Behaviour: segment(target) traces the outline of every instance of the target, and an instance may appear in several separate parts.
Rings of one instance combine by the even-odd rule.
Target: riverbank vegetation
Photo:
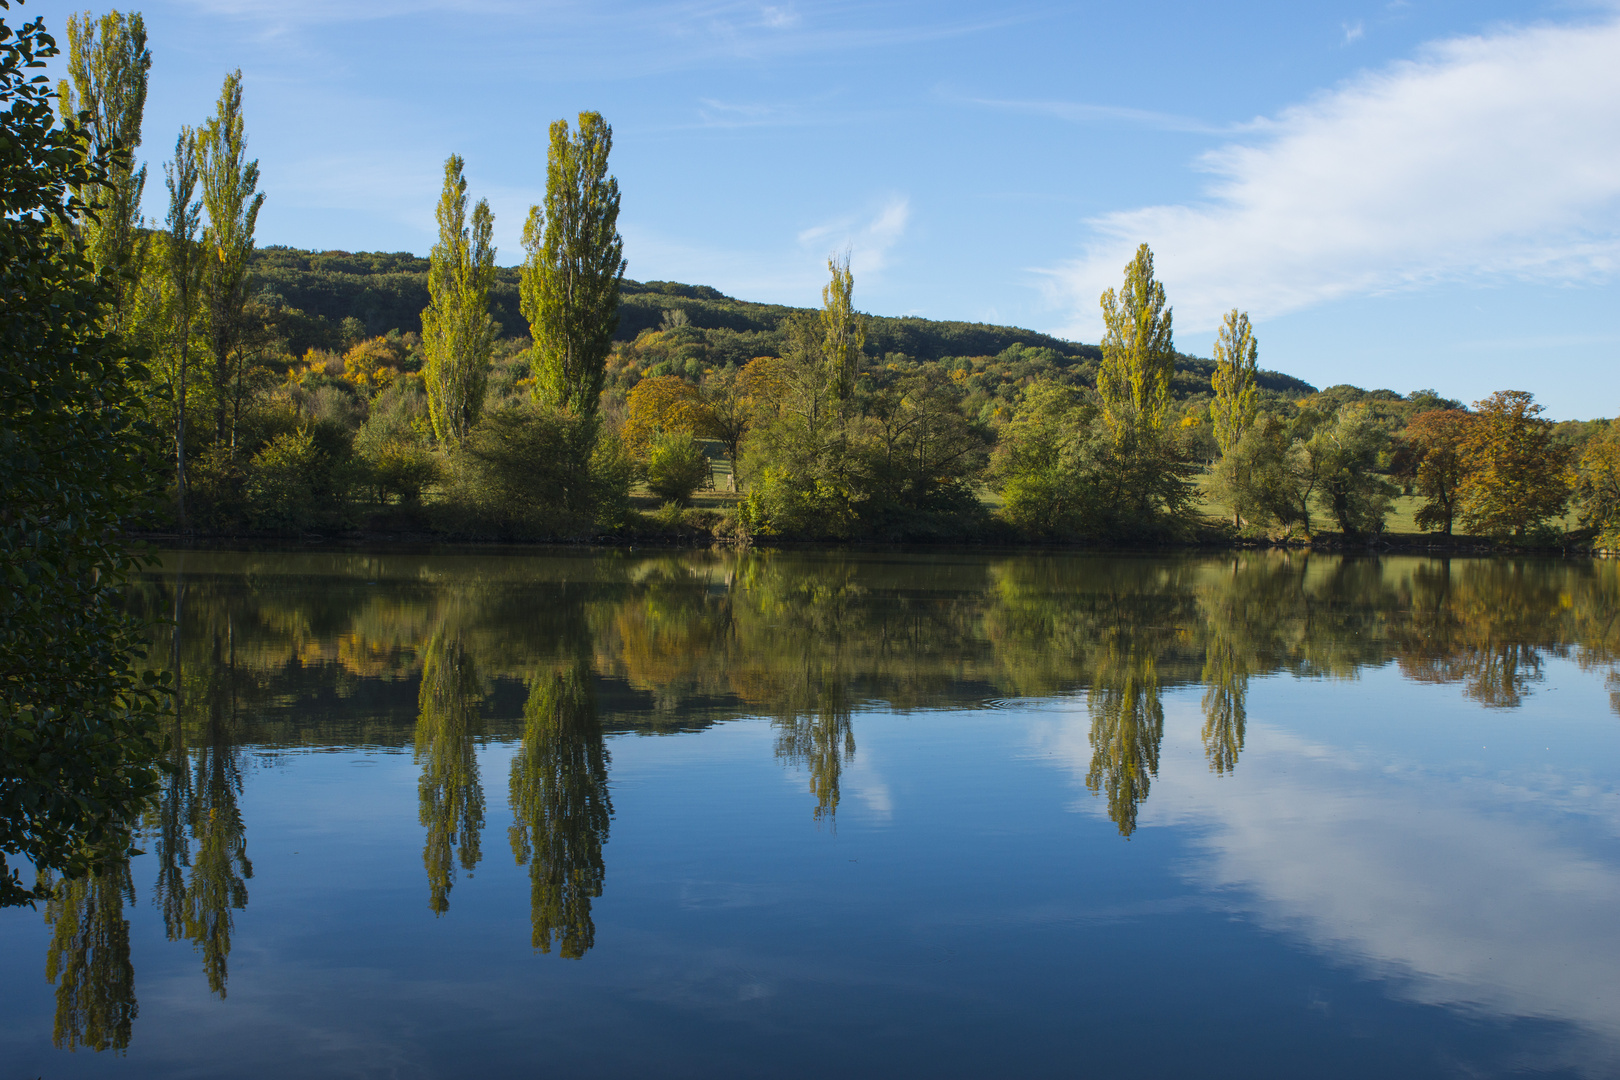
[[[119,188],[117,215],[82,226],[85,250],[122,273],[108,327],[153,361],[136,385],[148,420],[164,432],[169,512],[153,531],[199,535],[390,535],[495,540],[1149,543],[1198,542],[1355,542],[1388,537],[1396,500],[1427,542],[1613,546],[1620,538],[1620,438],[1606,421],[1552,425],[1527,391],[1504,390],[1470,406],[1435,392],[1317,388],[1260,366],[1260,341],[1246,312],[1229,312],[1210,360],[1176,351],[1172,306],[1145,244],[1100,302],[1107,332],[1095,347],[1016,328],[861,314],[848,256],[833,256],[819,309],[746,303],[704,286],[626,280],[608,123],[590,111],[551,127],[544,203],[529,210],[521,266],[498,267],[490,204],[470,199],[461,156],[449,155],[437,215],[440,234],[429,256],[255,248],[259,166],[248,158],[240,73],[231,73],[209,120],[182,131],[163,173],[169,201],[162,225],[140,218],[140,175]],[[85,101],[112,88],[92,81],[79,94]],[[145,94],[120,93],[136,117]]]

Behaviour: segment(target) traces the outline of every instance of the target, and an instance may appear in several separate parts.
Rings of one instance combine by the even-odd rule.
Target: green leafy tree
[[[1087,536],[1103,512],[1098,474],[1106,457],[1106,436],[1099,431],[1097,407],[1076,389],[1040,382],[1026,390],[1010,422],[1003,429],[993,457],[993,482],[1003,497],[1003,517],[1028,536],[1050,539],[1070,539]]]
[[[157,359],[168,376],[175,452],[177,518],[183,527],[186,522],[186,427],[193,327],[206,261],[197,239],[202,203],[193,199],[200,176],[196,137],[191,128],[183,127],[176,141],[173,161],[163,164],[169,202],[162,244],[166,325],[161,330]]]
[[[840,401],[847,400],[853,392],[861,361],[866,333],[864,319],[854,311],[852,303],[853,281],[848,252],[828,259],[828,268],[832,278],[822,291],[821,328],[822,332],[821,349],[824,360],[831,370],[833,394]]]
[[[1320,479],[1321,458],[1307,453],[1306,444],[1321,418],[1313,409],[1305,408],[1290,423],[1270,414],[1261,414],[1228,453],[1217,464],[1214,477],[1215,488],[1230,503],[1241,522],[1288,531],[1297,527],[1310,535],[1312,498]]]
[[[1256,381],[1257,345],[1248,315],[1234,309],[1225,316],[1214,347],[1215,369],[1211,377],[1214,399],[1210,408],[1217,445],[1223,455],[1230,453],[1258,416],[1258,387]]]
[[[140,674],[145,628],[121,604],[123,588],[138,562],[120,537],[149,505],[163,465],[150,454],[159,437],[143,420],[135,385],[144,373],[109,331],[106,317],[118,298],[67,234],[92,209],[75,193],[113,182],[107,159],[83,156],[88,136],[75,118],[56,124],[46,77],[37,73],[58,50],[38,18],[13,30],[0,20],[0,340],[0,581],[0,813],[0,904],[24,903],[48,895],[40,886],[25,888],[7,858],[20,855],[39,870],[56,870],[73,879],[127,850],[137,813],[158,787],[160,688],[154,675]]]
[[[591,419],[597,415],[606,362],[619,321],[620,284],[624,275],[623,241],[617,229],[620,198],[617,182],[607,171],[613,131],[598,112],[580,112],[577,132],[571,137],[565,119],[551,124],[545,206],[532,206],[522,235],[527,254],[520,279],[521,309],[530,324],[534,346],[535,394],[538,400]]]
[[[1470,532],[1481,535],[1522,539],[1534,528],[1564,512],[1570,494],[1566,475],[1570,452],[1553,441],[1553,424],[1540,416],[1544,408],[1534,403],[1532,394],[1522,391],[1498,391],[1487,399],[1475,402],[1476,417],[1461,446],[1465,473],[1460,488],[1463,524]]]
[[[767,400],[761,406],[767,417],[748,442],[743,464],[750,489],[740,511],[746,527],[759,534],[831,538],[847,537],[857,532],[859,505],[865,494],[860,459],[851,442],[852,417],[842,410],[836,394],[836,372],[823,359],[820,321],[810,314],[800,314],[784,320],[785,347],[781,363],[773,366]]]
[[[1153,255],[1145,242],[1125,269],[1125,279],[1118,292],[1111,288],[1100,296],[1106,330],[1101,344],[1103,357],[1097,373],[1097,386],[1107,423],[1117,439],[1123,440],[1139,432],[1160,430],[1169,400],[1175,358],[1172,334],[1172,309],[1168,306],[1163,285],[1154,278]]]
[[[1318,426],[1304,447],[1315,481],[1315,492],[1321,506],[1330,513],[1346,537],[1381,533],[1396,488],[1377,473],[1379,456],[1389,443],[1387,432],[1379,426],[1364,406],[1346,406],[1341,408],[1331,422]]]
[[[979,501],[972,485],[985,464],[989,441],[986,433],[963,414],[960,392],[948,377],[937,371],[908,377],[874,394],[868,403],[863,445],[872,492],[862,516],[882,534],[897,537],[950,531],[979,511]]]
[[[424,364],[423,372],[433,430],[440,443],[460,444],[477,424],[484,399],[495,330],[489,311],[489,296],[495,280],[492,213],[485,199],[475,204],[469,230],[463,158],[453,154],[446,160],[443,189],[436,214],[440,237],[430,253],[429,306],[422,312]]]
[[[126,15],[114,10],[94,20],[89,13],[68,17],[67,77],[58,83],[58,104],[63,121],[80,117],[88,139],[84,149],[89,160],[108,160],[108,181],[89,185],[77,192],[85,205],[95,211],[78,214],[74,231],[97,272],[111,279],[116,296],[110,315],[113,330],[126,333],[143,259],[140,204],[147,169],[133,167],[133,152],[140,144],[151,59],[142,14]]]
[[[257,190],[259,175],[258,160],[247,160],[242,101],[242,77],[239,69],[226,76],[213,118],[196,135],[202,202],[208,218],[202,241],[206,252],[201,293],[207,324],[208,346],[211,353],[216,445],[234,452],[243,389],[244,337],[247,330],[248,268],[253,250],[257,216],[266,196]]]
[[[693,492],[709,478],[711,466],[699,443],[689,434],[682,431],[656,434],[651,442],[646,469],[649,489],[663,499],[683,506],[690,502]]]

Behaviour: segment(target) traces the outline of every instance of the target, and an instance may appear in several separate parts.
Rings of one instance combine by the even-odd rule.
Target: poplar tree
[[[1152,252],[1144,242],[1125,269],[1124,283],[1118,292],[1111,288],[1100,297],[1106,329],[1102,344],[1103,357],[1097,375],[1097,387],[1102,400],[1105,419],[1116,440],[1125,441],[1134,435],[1160,431],[1169,401],[1175,354],[1172,341],[1172,309],[1167,306],[1163,285],[1154,279]]]
[[[64,122],[78,119],[87,138],[83,151],[87,159],[107,162],[107,179],[77,192],[85,207],[73,222],[73,232],[96,272],[109,278],[116,292],[110,316],[112,329],[125,332],[140,265],[140,205],[147,169],[133,169],[133,151],[139,147],[151,60],[141,13],[127,16],[115,10],[95,20],[87,13],[67,19],[67,76],[58,83],[58,109]]]
[[[430,304],[422,313],[425,383],[431,420],[436,438],[445,445],[463,441],[479,420],[495,333],[488,302],[495,277],[492,213],[486,199],[475,204],[469,229],[463,158],[453,154],[445,162],[444,183],[436,214],[440,235],[430,254],[429,288]]]
[[[208,343],[213,363],[212,378],[215,403],[215,439],[235,447],[235,410],[228,410],[233,376],[239,378],[248,283],[247,268],[253,247],[257,216],[266,196],[257,190],[259,171],[257,160],[247,161],[242,108],[242,78],[240,69],[226,76],[215,114],[197,135],[197,153],[203,205],[209,219],[202,240],[210,257],[204,260],[201,295],[208,323]]]
[[[580,112],[577,132],[571,137],[565,119],[551,124],[545,207],[532,206],[522,235],[527,254],[520,281],[521,308],[530,325],[534,343],[535,398],[594,421],[605,376],[605,363],[619,319],[620,284],[626,267],[617,221],[621,201],[616,179],[606,173],[613,132],[598,112]]]
[[[1223,456],[1230,453],[1256,419],[1258,408],[1256,375],[1257,345],[1248,315],[1233,309],[1224,318],[1214,349],[1215,368],[1211,380],[1214,397],[1211,407],[1215,438]]]
[[[821,314],[822,354],[832,373],[834,394],[840,401],[847,400],[853,392],[865,338],[865,323],[854,311],[852,305],[853,282],[849,252],[831,258],[827,262],[831,279],[822,291],[823,307]]]
[[[163,266],[166,276],[169,318],[166,335],[175,367],[173,379],[174,412],[173,416],[176,460],[177,516],[182,527],[186,519],[186,412],[191,335],[201,281],[206,264],[197,239],[202,204],[194,199],[199,173],[196,132],[183,126],[176,142],[174,158],[163,167],[169,199],[163,246]]]

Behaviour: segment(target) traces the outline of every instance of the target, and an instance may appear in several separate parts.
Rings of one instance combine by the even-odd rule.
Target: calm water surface
[[[1244,555],[1162,557],[786,554],[263,554],[176,552],[135,590],[135,604],[174,620],[153,650],[182,686],[174,779],[145,822],[141,853],[122,871],[63,887],[40,911],[0,910],[0,1077],[867,1076],[1323,1077],[1620,1076],[1620,567],[1612,562]]]

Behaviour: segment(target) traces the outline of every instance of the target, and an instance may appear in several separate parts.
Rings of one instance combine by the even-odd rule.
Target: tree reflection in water
[[[605,873],[603,852],[613,811],[608,789],[609,757],[597,716],[592,674],[587,662],[581,661],[560,670],[542,672],[533,679],[525,707],[522,744],[511,765],[510,802],[514,820],[509,835],[517,865],[528,865],[531,885],[532,946],[548,954],[555,940],[562,958],[581,958],[594,944],[595,928],[591,913],[592,900],[602,895]]]
[[[853,760],[856,751],[851,708],[846,687],[841,682],[822,683],[818,704],[811,710],[790,713],[773,721],[777,734],[775,753],[779,759],[792,765],[806,767],[809,777],[809,791],[817,800],[813,815],[818,823],[834,823],[841,794],[840,784],[843,767]]]
[[[124,914],[124,904],[135,901],[128,860],[118,857],[85,878],[57,882],[51,899],[46,902],[45,919],[53,930],[46,961],[46,978],[57,987],[53,1042],[58,1049],[124,1050],[129,1044],[137,1008],[130,951],[129,924]]]
[[[455,882],[457,858],[469,877],[480,860],[485,805],[476,752],[476,736],[480,733],[482,692],[475,662],[458,634],[441,625],[426,648],[422,671],[415,741],[416,761],[422,768],[419,784],[419,822],[428,829],[422,856],[429,881],[429,906],[437,916],[448,910],[448,898]]]
[[[1138,808],[1149,794],[1151,778],[1157,774],[1160,748],[1164,732],[1164,716],[1154,653],[1139,646],[1137,639],[1120,633],[1111,641],[1086,700],[1092,721],[1089,739],[1093,754],[1085,784],[1095,795],[1100,789],[1106,796],[1109,817],[1127,839],[1135,831]]]
[[[138,612],[165,621],[152,659],[172,669],[178,694],[170,748],[173,771],[146,820],[143,842],[157,862],[154,898],[170,939],[191,941],[212,991],[224,996],[236,913],[246,907],[252,871],[242,810],[245,748],[415,744],[430,907],[444,913],[457,873],[477,867],[486,806],[476,754],[487,727],[518,742],[511,772],[512,853],[529,870],[533,947],[579,958],[594,946],[593,901],[602,895],[612,811],[605,730],[684,731],[739,717],[770,717],[778,759],[806,769],[817,822],[836,820],[844,771],[856,752],[852,719],[858,702],[882,702],[894,709],[973,708],[992,698],[1086,695],[1091,757],[1086,779],[1121,834],[1131,836],[1158,772],[1167,693],[1201,691],[1204,753],[1212,772],[1230,774],[1244,752],[1251,680],[1268,676],[1347,678],[1392,663],[1410,680],[1452,684],[1490,708],[1515,708],[1536,691],[1549,657],[1569,657],[1620,691],[1620,562],[1502,558],[1356,558],[1270,551],[1218,556],[876,556],[756,552],[559,558],[187,552],[186,574],[143,578],[129,601]],[[125,905],[134,897],[126,862],[57,888],[46,912],[53,933],[46,969],[57,990],[57,1044],[115,1050],[127,1045],[136,1008]],[[521,726],[502,727],[488,695],[527,686]]]
[[[185,608],[186,587],[183,581],[176,586],[171,644],[175,678],[175,709],[170,748],[171,771],[148,818],[146,831],[152,835],[159,869],[154,894],[169,940],[188,939],[201,955],[208,986],[217,996],[226,997],[235,911],[246,908],[253,869],[246,848],[246,825],[240,809],[243,775],[238,687],[243,674],[236,664],[234,612],[204,611],[201,621]]]

